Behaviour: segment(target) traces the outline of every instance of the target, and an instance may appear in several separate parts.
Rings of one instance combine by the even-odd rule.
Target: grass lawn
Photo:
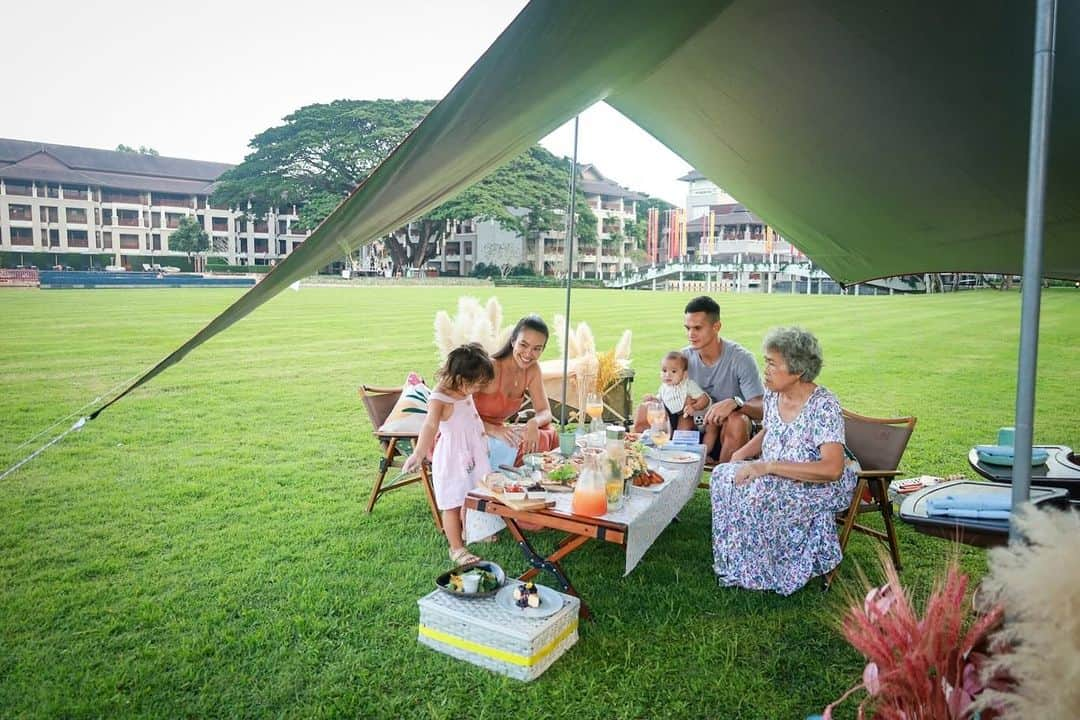
[[[711,569],[708,495],[702,490],[625,579],[616,547],[593,543],[572,556],[566,567],[598,618],[582,625],[580,642],[538,681],[525,685],[434,653],[416,644],[417,601],[449,563],[418,488],[389,494],[369,516],[364,510],[379,456],[355,389],[362,382],[397,386],[411,368],[430,375],[436,360],[432,342],[433,315],[467,292],[486,300],[490,289],[308,288],[285,293],[3,481],[0,510],[0,714],[7,717],[590,717],[799,718],[819,710],[859,677],[862,663],[831,626],[844,592],[821,593],[817,583],[790,597],[716,587]],[[909,473],[968,473],[965,454],[972,443],[993,441],[997,427],[1012,424],[1020,305],[1017,293],[981,292],[917,297],[722,296],[724,335],[757,350],[764,330],[799,322],[818,334],[827,355],[821,381],[855,411],[873,415],[915,414],[920,418],[903,467]],[[157,361],[239,296],[231,289],[0,292],[0,461],[5,468],[44,441],[23,442]],[[634,330],[635,396],[655,390],[661,354],[682,346],[681,313],[687,294],[599,291],[576,292],[574,321],[589,321],[603,350],[628,326]],[[1080,292],[1063,290],[1044,293],[1035,441],[1080,445],[1075,403],[1080,376]],[[905,580],[922,596],[951,553],[949,544],[900,528]],[[550,320],[564,302],[559,291],[499,289],[508,322],[531,310]],[[870,539],[856,536],[839,587],[857,590],[856,564],[873,574],[877,559]],[[512,572],[522,570],[521,553],[506,538],[482,551]],[[978,575],[986,562],[982,551],[960,549],[963,566]]]

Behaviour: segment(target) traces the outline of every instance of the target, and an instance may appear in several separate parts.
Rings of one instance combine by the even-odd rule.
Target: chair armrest
[[[859,477],[870,479],[879,478],[894,478],[902,474],[900,470],[861,470],[857,473]]]

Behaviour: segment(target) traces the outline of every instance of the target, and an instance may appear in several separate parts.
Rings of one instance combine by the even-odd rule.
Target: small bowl
[[[528,453],[523,456],[522,461],[523,466],[531,470],[542,469],[544,462],[544,456],[540,453]]]

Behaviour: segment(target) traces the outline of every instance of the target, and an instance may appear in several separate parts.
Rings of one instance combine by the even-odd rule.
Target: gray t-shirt
[[[738,343],[724,339],[722,353],[714,365],[706,365],[701,359],[699,353],[688,346],[681,351],[688,361],[688,376],[698,384],[710,397],[714,402],[723,401],[737,395],[745,400],[764,395],[764,389],[756,360],[752,354]]]

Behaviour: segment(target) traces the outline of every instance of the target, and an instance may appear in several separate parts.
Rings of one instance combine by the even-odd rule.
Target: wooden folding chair
[[[844,409],[846,446],[859,462],[861,468],[849,507],[837,515],[837,521],[840,526],[839,543],[843,553],[853,530],[875,537],[888,545],[892,561],[897,570],[901,569],[900,553],[893,518],[892,504],[888,496],[888,486],[891,480],[901,474],[898,467],[916,423],[916,417],[876,418],[862,416]],[[856,523],[858,515],[869,512],[881,512],[885,528],[885,532]],[[829,588],[838,570],[839,566],[825,576],[825,590]]]
[[[429,466],[426,462],[421,464],[419,476],[384,485],[385,477],[391,468],[397,468],[401,466],[396,459],[406,457],[404,448],[414,447],[419,435],[415,433],[394,433],[380,432],[380,428],[392,410],[401,393],[401,388],[385,388],[362,385],[359,392],[373,429],[373,434],[380,443],[384,453],[379,465],[379,472],[372,490],[367,507],[367,512],[371,513],[378,498],[385,493],[415,483],[419,482],[424,489],[434,521],[441,533],[443,529],[441,515],[437,507]]]

